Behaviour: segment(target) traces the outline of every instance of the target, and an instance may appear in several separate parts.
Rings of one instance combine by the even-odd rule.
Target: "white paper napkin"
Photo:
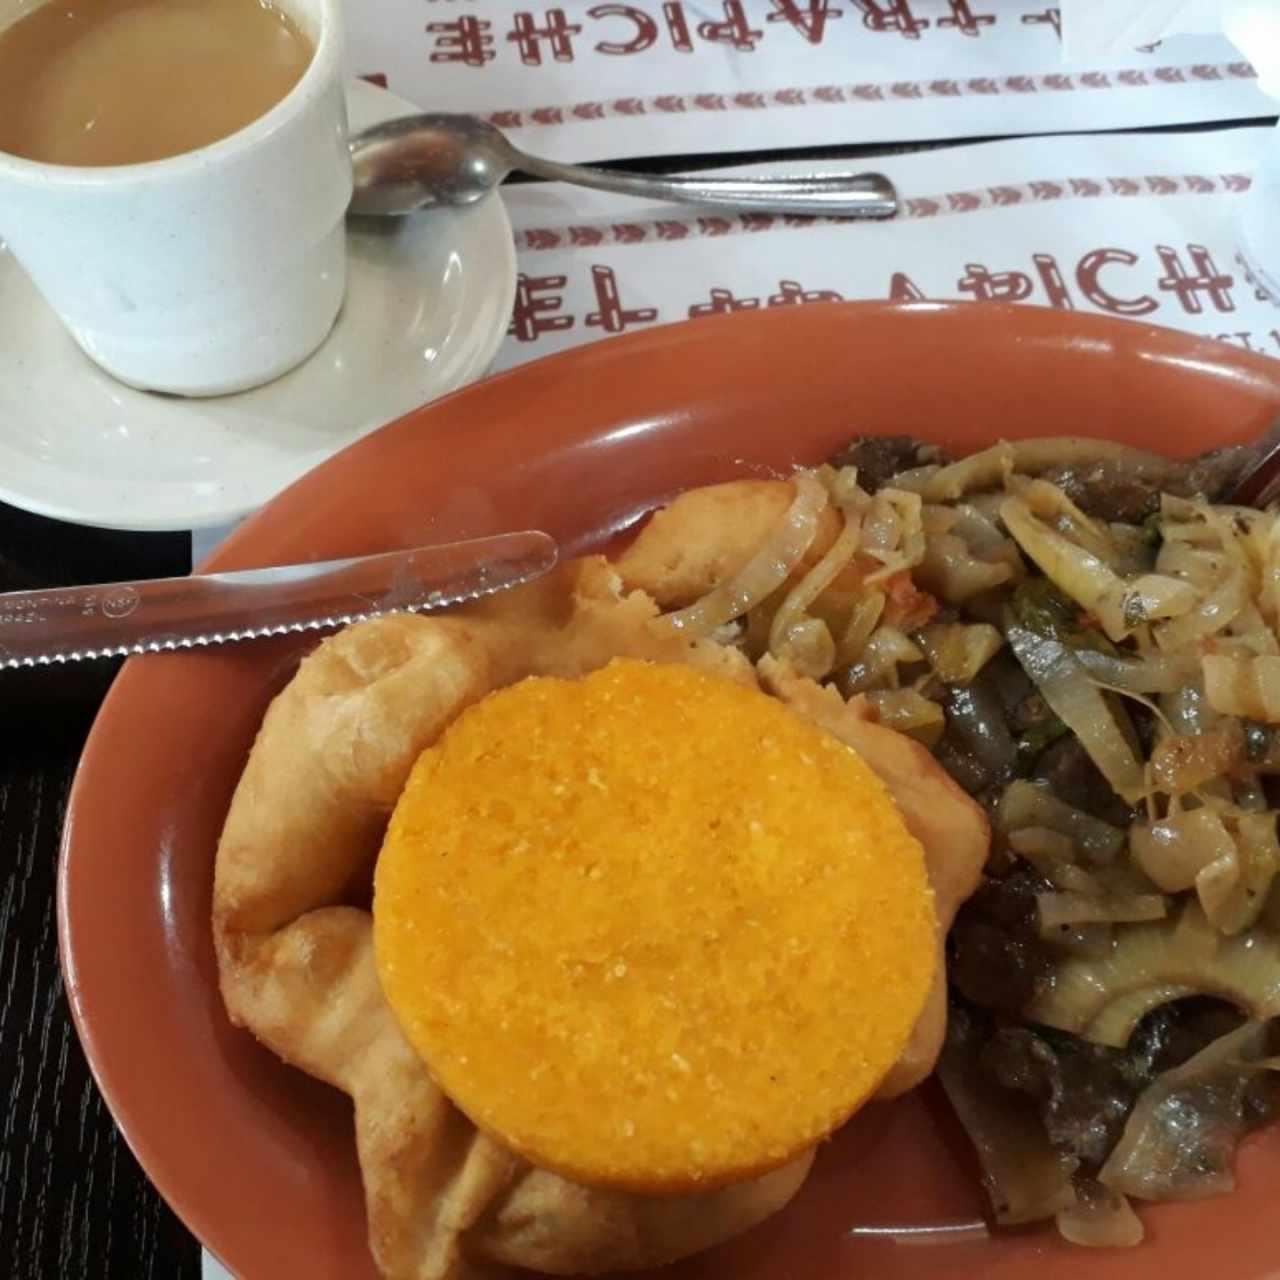
[[[1280,97],[1280,0],[1061,0],[1062,54],[1067,61],[1088,60],[1117,55],[1176,36],[1226,35],[1251,61],[1259,77],[1259,88],[1275,97]]]

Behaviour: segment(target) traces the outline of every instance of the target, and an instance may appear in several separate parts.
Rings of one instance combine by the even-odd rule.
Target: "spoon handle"
[[[609,192],[722,209],[880,219],[891,218],[898,212],[897,192],[887,177],[876,173],[813,174],[782,177],[668,177],[617,172],[586,166],[564,164],[520,153],[514,162],[518,169],[537,176]]]

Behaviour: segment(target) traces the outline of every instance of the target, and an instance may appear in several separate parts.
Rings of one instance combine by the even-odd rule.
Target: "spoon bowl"
[[[519,154],[498,129],[475,116],[439,113],[398,118],[372,127],[350,140],[354,177],[352,213],[395,216],[435,205],[466,206],[485,198],[517,166]]]

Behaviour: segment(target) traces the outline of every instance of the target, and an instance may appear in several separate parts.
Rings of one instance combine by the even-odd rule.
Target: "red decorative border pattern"
[[[1248,191],[1252,182],[1248,174],[1232,173],[1217,175],[1151,175],[1143,177],[1083,178],[1044,180],[904,199],[900,217],[917,220],[1031,204],[1041,204],[1064,200],[1189,195],[1240,194]],[[789,229],[799,229],[843,221],[829,217],[745,213],[734,215],[703,215],[622,222],[600,222],[519,230],[514,237],[520,252],[675,241]]]
[[[1101,91],[1255,79],[1257,74],[1248,62],[1050,74],[833,85],[721,94],[709,93],[670,94],[491,112],[486,118],[500,128],[515,129],[657,115],[755,111],[782,108],[864,104],[1087,91]]]

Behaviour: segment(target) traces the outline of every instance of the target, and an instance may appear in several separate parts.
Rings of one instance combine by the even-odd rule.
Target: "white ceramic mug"
[[[314,44],[314,57],[298,84],[274,107],[240,131],[201,149],[159,161],[123,166],[83,167],[42,164],[0,153],[0,236],[85,352],[111,375],[135,387],[190,396],[216,395],[261,385],[300,363],[322,343],[341,308],[346,276],[345,214],[352,188],[346,121],[341,0],[279,0],[280,6]],[[29,10],[21,0],[0,0],[0,31]]]

